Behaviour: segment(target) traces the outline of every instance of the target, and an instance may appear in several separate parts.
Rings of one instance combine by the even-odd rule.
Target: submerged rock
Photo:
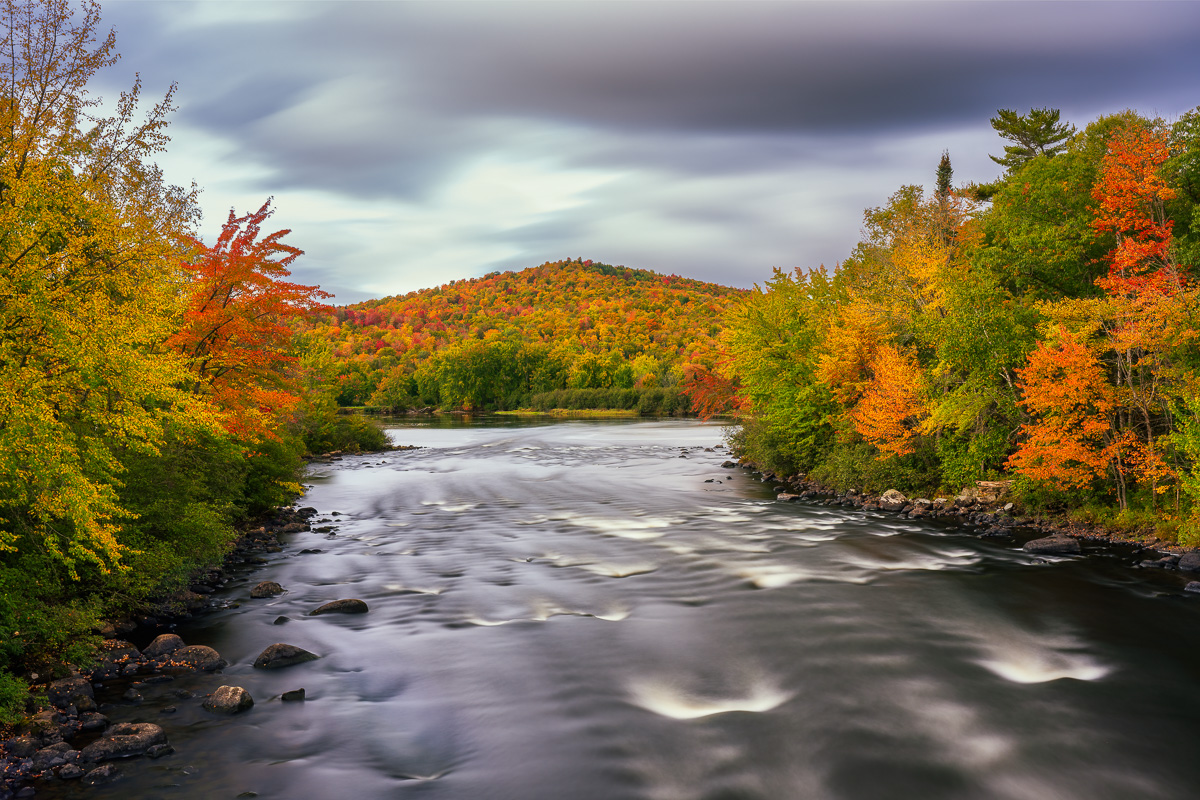
[[[1066,535],[1059,534],[1026,542],[1022,548],[1027,552],[1041,554],[1080,554],[1082,550],[1079,541]]]
[[[309,614],[313,616],[325,614],[361,614],[368,613],[369,609],[368,605],[363,601],[359,599],[339,599],[322,605]]]
[[[234,686],[220,686],[203,702],[203,707],[211,712],[232,714],[246,710],[253,706],[254,702],[248,691],[242,687]]]
[[[283,643],[276,643],[267,647],[254,662],[253,667],[264,669],[272,669],[284,667],[318,659],[319,656],[294,645]]]
[[[305,688],[300,688],[298,689],[285,692],[281,695],[281,700],[287,702],[301,701],[305,700]]]

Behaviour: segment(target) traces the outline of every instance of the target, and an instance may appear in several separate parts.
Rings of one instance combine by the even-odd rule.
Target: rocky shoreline
[[[1011,481],[981,481],[952,498],[909,498],[897,490],[888,490],[880,495],[863,494],[854,490],[838,491],[803,476],[779,476],[750,462],[725,461],[722,466],[729,468],[741,467],[757,475],[762,482],[775,485],[778,502],[801,502],[860,509],[867,512],[891,512],[904,519],[938,520],[973,529],[982,538],[1023,538],[1022,549],[1032,554],[1063,555],[1086,554],[1081,542],[1134,547],[1140,557],[1137,567],[1178,571],[1186,582],[1182,587],[1185,591],[1200,593],[1200,549],[1189,549],[1153,538],[1132,538],[1120,532],[1058,518],[1026,514],[1008,498]]]
[[[133,757],[160,758],[175,752],[162,726],[147,722],[111,723],[98,696],[136,705],[142,701],[141,690],[190,674],[212,674],[213,688],[207,695],[179,688],[172,693],[181,702],[193,701],[214,714],[236,713],[252,707],[253,700],[243,687],[220,686],[217,674],[227,663],[214,648],[187,644],[170,630],[178,624],[224,606],[207,597],[228,583],[234,573],[243,574],[269,562],[264,556],[282,551],[280,535],[315,530],[311,522],[318,512],[312,508],[283,508],[244,531],[220,567],[195,576],[187,588],[164,599],[147,613],[107,624],[96,632],[104,638],[95,664],[88,668],[72,667],[69,676],[30,688],[46,696],[48,703],[0,743],[0,800],[35,796],[38,781],[76,781],[92,786],[118,778],[116,762]],[[278,642],[265,649],[255,667],[274,668],[317,658],[315,654]],[[139,634],[144,637],[163,630],[141,650],[123,637]],[[251,597],[271,597],[265,582],[251,591]],[[303,698],[303,689],[290,693],[294,699]]]

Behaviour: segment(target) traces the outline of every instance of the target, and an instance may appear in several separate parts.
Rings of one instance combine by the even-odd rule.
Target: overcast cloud
[[[172,148],[160,161],[171,181],[203,186],[204,231],[210,238],[232,206],[244,213],[274,195],[277,225],[294,229],[290,241],[306,250],[293,275],[336,293],[339,303],[399,293],[460,278],[577,256],[747,287],[766,278],[773,268],[832,266],[857,242],[863,208],[880,204],[902,184],[931,184],[941,151],[950,150],[957,182],[991,180],[1000,170],[986,157],[1004,146],[987,123],[999,108],[1057,107],[1077,125],[1125,108],[1172,118],[1200,103],[1200,4],[1183,2],[731,2],[150,2],[111,0],[104,5],[104,21],[117,29],[122,61],[102,77],[102,92],[114,95],[140,72],[150,97],[179,82]]]

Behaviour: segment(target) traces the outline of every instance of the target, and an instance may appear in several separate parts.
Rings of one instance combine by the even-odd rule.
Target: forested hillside
[[[559,390],[648,389],[676,386],[686,381],[690,368],[703,363],[724,313],[744,291],[674,276],[579,260],[548,263],[518,272],[497,273],[388,298],[342,307],[317,321],[308,334],[317,341],[329,342],[340,371],[340,402],[344,405],[371,405],[404,408],[437,406],[478,410],[530,405],[534,396]]]
[[[956,490],[976,480],[1012,478],[1023,502],[1157,527],[1161,534],[1200,540],[1200,217],[1200,110],[1171,123],[1130,112],[1099,118],[1078,132],[1049,108],[1023,114],[1003,110],[992,124],[1010,144],[996,161],[1007,170],[994,184],[953,189],[949,157],[943,157],[932,197],[913,185],[901,188],[883,206],[866,211],[863,241],[836,268],[776,275],[727,316],[718,371],[698,388],[698,401],[710,409],[727,402],[740,410],[742,426],[737,443],[745,456],[783,474],[805,473],[834,487],[894,488],[925,493]]]

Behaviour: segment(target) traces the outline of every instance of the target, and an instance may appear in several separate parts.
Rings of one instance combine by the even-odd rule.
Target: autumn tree
[[[98,70],[115,62],[114,37],[99,30],[99,8],[91,2],[77,10],[65,1],[8,2],[1,6],[3,37],[0,41],[0,297],[0,547],[43,549],[73,571],[86,562],[106,569],[120,563],[119,523],[128,516],[116,500],[122,451],[155,451],[167,417],[189,413],[193,403],[176,388],[184,375],[182,361],[162,345],[179,310],[175,279],[181,241],[196,215],[193,192],[166,185],[151,159],[166,144],[165,116],[170,109],[170,95],[139,118],[140,86],[120,96],[112,116],[97,119],[91,115],[100,101],[87,94],[86,83]]]
[[[331,296],[317,287],[288,282],[289,266],[304,252],[282,241],[289,229],[262,235],[261,227],[272,213],[269,198],[257,211],[238,217],[232,209],[214,245],[207,247],[195,239],[200,254],[185,267],[191,280],[183,327],[169,341],[186,359],[191,372],[190,391],[208,398],[220,411],[225,429],[242,438],[270,436],[279,416],[297,404],[295,377],[288,369],[297,361],[290,324],[326,307],[319,300]]]

